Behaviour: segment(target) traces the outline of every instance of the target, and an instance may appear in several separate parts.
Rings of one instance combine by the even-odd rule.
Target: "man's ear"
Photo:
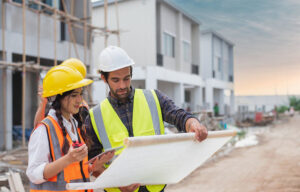
[[[106,84],[107,82],[104,75],[102,73],[101,76],[101,78]]]

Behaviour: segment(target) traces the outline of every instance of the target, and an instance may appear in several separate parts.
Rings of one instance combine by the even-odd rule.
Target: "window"
[[[35,2],[30,1],[26,1],[27,4],[29,8],[35,9],[38,10],[42,10],[46,13],[50,15],[52,15],[52,11],[49,10],[43,10],[45,9],[45,7],[35,3]],[[50,6],[53,7],[53,0],[41,0],[41,2]],[[23,1],[21,0],[13,0],[14,2],[22,4]]]
[[[190,103],[191,101],[191,92],[189,90],[185,90],[185,102]]]
[[[191,54],[190,47],[190,43],[189,43],[185,41],[183,41],[183,53],[184,61],[187,62],[191,62]]]
[[[199,73],[199,66],[194,64],[190,65],[192,66],[192,74],[194,74],[198,75]]]
[[[22,4],[22,0],[13,0],[13,2],[20,3]]]
[[[166,33],[163,33],[163,38],[164,46],[163,53],[165,56],[174,57],[175,57],[175,38],[172,36]]]

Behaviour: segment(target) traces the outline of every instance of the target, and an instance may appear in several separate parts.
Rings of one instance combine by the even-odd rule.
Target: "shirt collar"
[[[66,128],[71,129],[72,127],[72,126],[71,122],[64,118],[64,116],[62,116],[63,122],[63,124]],[[50,109],[48,115],[49,115],[53,118],[58,122],[57,116],[56,115],[56,111],[54,109]],[[76,129],[78,125],[78,123],[75,118],[71,115],[70,114],[70,119],[73,123],[74,121],[75,126],[74,124],[75,127],[74,128]]]
[[[133,101],[134,96],[135,88],[131,86],[130,89],[131,89],[129,94],[128,97],[127,101],[124,103],[121,102],[117,99],[111,96],[110,92],[108,96],[109,97],[107,97],[109,101],[112,105],[116,105],[117,106],[127,103],[132,103]]]

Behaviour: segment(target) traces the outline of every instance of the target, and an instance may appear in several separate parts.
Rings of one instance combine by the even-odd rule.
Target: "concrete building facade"
[[[203,108],[202,91],[205,84],[201,76],[200,61],[200,22],[175,5],[165,0],[146,0],[142,1],[132,0],[118,1],[118,15],[112,0],[108,7],[108,28],[113,29],[117,29],[117,15],[119,16],[119,26],[122,32],[120,36],[120,45],[133,59],[136,63],[134,67],[132,85],[137,88],[158,89],[167,94],[179,106],[192,111],[198,111]],[[103,18],[104,12],[103,1],[93,3],[93,24],[103,26],[105,21],[96,18]],[[94,70],[96,72],[98,55],[104,48],[104,38],[98,38],[93,41]],[[101,81],[94,83],[94,99],[100,101],[106,97],[105,84]],[[117,38],[113,37],[108,39],[108,45],[118,45]]]
[[[40,65],[45,66],[53,66],[55,55],[57,59],[58,64],[69,57],[79,58],[84,62],[83,29],[72,28],[78,52],[78,57],[75,53],[73,45],[70,46],[70,37],[67,24],[58,20],[53,20],[53,13],[44,9],[44,14],[40,14],[40,25],[38,25],[38,15],[32,11],[42,10],[42,6],[26,1],[26,9],[25,13],[26,17],[26,61],[36,63],[39,51],[40,59]],[[13,128],[17,129],[21,127],[22,123],[22,70],[9,67],[4,68],[0,69],[0,92],[1,98],[6,94],[6,131],[4,136],[3,117],[2,112],[0,116],[0,149],[12,149],[12,136]],[[23,30],[23,22],[22,7],[1,1],[0,6],[0,11],[4,5],[6,11],[3,13],[5,17],[5,27],[2,23],[0,27],[0,38],[2,35],[2,27],[5,31],[5,52],[7,62],[22,62]],[[26,70],[26,94],[25,99],[26,103],[25,108],[26,129],[32,129],[34,117],[38,104],[38,98],[37,94],[39,84],[42,84],[38,80],[41,71],[37,71]],[[79,18],[83,18],[83,5],[84,1],[74,1],[73,15]],[[63,10],[62,3],[58,0],[52,1],[42,1],[51,6]],[[69,13],[71,8],[71,0],[65,0],[66,6]],[[89,16],[91,12],[91,4],[87,0],[87,15]],[[11,2],[22,5],[22,0],[14,0]],[[3,39],[1,37],[0,49],[1,53],[3,51],[2,42]],[[0,99],[0,108],[3,109],[3,99]],[[4,72],[6,75],[6,83],[4,84],[3,78]],[[38,50],[38,38],[40,35],[40,45]],[[40,26],[40,34],[37,33]],[[88,70],[90,61],[87,64]],[[2,21],[2,11],[0,17]],[[88,47],[86,52],[89,53]],[[56,24],[56,32],[54,27]],[[56,41],[54,40],[56,33]],[[1,59],[3,59],[1,54]]]
[[[220,115],[230,115],[234,113],[234,75],[233,66],[234,62],[233,57],[234,53],[233,49],[234,45],[233,43],[226,39],[220,34],[212,30],[210,30],[201,32],[201,49],[201,74],[204,79],[205,83],[204,96],[204,103],[208,109],[213,110],[214,105],[218,103]]]

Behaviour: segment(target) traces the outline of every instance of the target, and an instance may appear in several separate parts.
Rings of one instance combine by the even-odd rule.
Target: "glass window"
[[[175,57],[175,38],[167,33],[163,33],[163,37],[164,47],[163,52],[165,56],[174,57]]]

